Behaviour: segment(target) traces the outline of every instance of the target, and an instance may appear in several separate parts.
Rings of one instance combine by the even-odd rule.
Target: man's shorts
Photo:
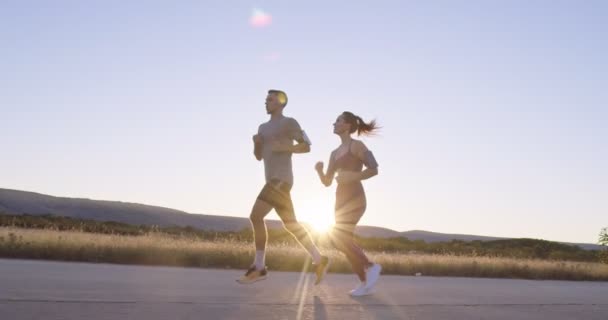
[[[293,222],[297,222],[290,193],[292,187],[290,184],[274,179],[265,184],[257,198],[258,199],[271,205],[284,223]]]

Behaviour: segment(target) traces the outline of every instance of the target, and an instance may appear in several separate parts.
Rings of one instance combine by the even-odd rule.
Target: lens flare
[[[271,24],[272,22],[272,16],[269,14],[260,9],[254,9],[252,15],[250,19],[250,23],[253,27],[258,28],[265,27]]]

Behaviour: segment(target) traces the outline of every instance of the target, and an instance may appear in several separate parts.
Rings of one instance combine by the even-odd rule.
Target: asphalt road
[[[552,319],[608,319],[608,282],[539,281],[496,279],[382,276],[373,296],[352,299],[347,293],[357,283],[353,275],[329,274],[325,282],[318,286],[312,285],[312,276],[289,272],[270,272],[268,279],[251,285],[240,285],[234,281],[243,271],[227,270],[154,267],[0,259],[0,320],[45,319],[85,319],[90,320],[113,319],[247,319],[435,319]]]

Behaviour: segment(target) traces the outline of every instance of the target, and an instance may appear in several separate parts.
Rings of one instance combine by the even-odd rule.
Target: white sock
[[[310,253],[312,257],[314,264],[319,264],[321,261],[321,256],[317,248],[315,247],[313,247]]]
[[[257,270],[262,270],[265,266],[265,250],[256,250],[255,261],[254,259],[254,264]]]

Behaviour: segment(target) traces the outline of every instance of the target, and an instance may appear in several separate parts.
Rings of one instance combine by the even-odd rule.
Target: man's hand
[[[256,144],[261,144],[262,142],[263,141],[261,136],[257,134],[256,134],[254,135],[253,136],[253,142]]]
[[[337,177],[335,178],[337,183],[349,183],[356,182],[361,180],[361,175],[359,172],[347,171],[341,171],[343,170],[339,171]]]

